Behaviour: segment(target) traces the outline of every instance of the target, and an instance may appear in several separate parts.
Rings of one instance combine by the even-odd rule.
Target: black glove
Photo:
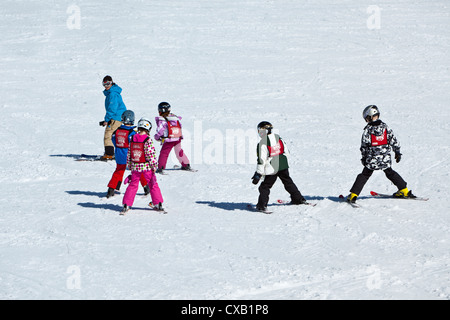
[[[256,185],[260,180],[262,176],[262,175],[256,172],[255,172],[252,178],[252,183]]]
[[[106,122],[104,121],[100,121],[99,124],[99,126],[105,126],[106,124]]]
[[[397,163],[399,163],[401,159],[402,154],[400,152],[396,152],[398,153],[395,153],[395,159]]]

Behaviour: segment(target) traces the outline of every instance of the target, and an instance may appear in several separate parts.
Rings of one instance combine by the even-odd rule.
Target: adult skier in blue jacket
[[[100,125],[105,127],[104,141],[104,145],[105,151],[102,160],[110,160],[114,159],[114,146],[112,140],[112,135],[114,131],[122,125],[121,119],[123,112],[127,110],[122,98],[121,94],[122,90],[118,85],[113,82],[111,76],[105,76],[103,80],[103,86],[106,88],[103,92],[105,96],[105,105],[106,113],[103,121],[100,122]]]

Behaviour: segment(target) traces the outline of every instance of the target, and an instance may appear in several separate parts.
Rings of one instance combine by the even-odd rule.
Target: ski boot
[[[147,185],[143,187],[144,191],[144,195],[147,196],[149,193],[150,195],[150,190],[148,185]]]
[[[405,189],[398,190],[395,194],[394,192],[393,197],[398,198],[416,198],[416,196],[412,194],[412,191],[409,191],[408,188],[403,188]]]
[[[288,204],[293,205],[298,205],[305,204],[307,203],[306,199],[302,196],[298,199],[293,200]]]
[[[155,210],[166,213],[165,209],[163,208],[162,203],[159,203],[159,204],[155,206]]]
[[[190,171],[193,169],[191,168],[190,164],[188,164],[186,165],[181,167],[181,170]]]
[[[163,209],[162,203],[160,203],[156,205],[154,205],[151,201],[148,205],[151,209],[165,214],[167,213],[164,208]]]
[[[115,159],[115,156],[113,155],[108,155],[106,154],[100,157],[101,162],[102,161],[106,161],[113,160]]]
[[[165,174],[164,169],[162,168],[158,168],[156,171],[156,173],[163,174]]]
[[[266,206],[256,206],[256,210],[260,212],[267,212],[268,210]]]
[[[346,201],[350,203],[355,203],[357,199],[358,195],[354,193],[351,193],[347,196]]]
[[[270,214],[273,212],[269,210],[268,210],[267,206],[259,206],[257,205],[255,209],[256,209],[256,211],[266,214]]]
[[[123,206],[122,212],[121,210],[120,215],[125,215],[130,209],[130,207],[125,204]]]
[[[109,198],[114,196],[115,194],[115,190],[114,188],[110,188],[109,186],[107,193],[106,198]]]

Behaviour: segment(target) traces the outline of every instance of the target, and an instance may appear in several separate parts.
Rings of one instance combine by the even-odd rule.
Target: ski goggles
[[[269,131],[265,128],[261,128],[259,129],[258,130],[258,134],[261,138],[265,136],[267,136],[268,132]]]
[[[103,86],[105,87],[110,86],[114,83],[111,81],[105,81],[107,82],[103,82]]]

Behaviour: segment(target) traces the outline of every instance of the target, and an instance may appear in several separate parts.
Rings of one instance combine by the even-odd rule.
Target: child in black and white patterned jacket
[[[374,105],[368,105],[363,112],[363,117],[367,123],[362,136],[361,145],[361,151],[362,157],[361,161],[364,167],[362,173],[358,175],[353,185],[347,198],[347,202],[355,202],[362,189],[375,170],[383,170],[386,176],[393,184],[397,186],[398,190],[393,197],[406,198],[414,198],[415,196],[407,189],[407,184],[399,174],[391,168],[392,163],[391,154],[392,150],[395,155],[395,159],[397,163],[401,160],[400,145],[392,130],[384,122],[379,119],[380,115],[378,107]]]

